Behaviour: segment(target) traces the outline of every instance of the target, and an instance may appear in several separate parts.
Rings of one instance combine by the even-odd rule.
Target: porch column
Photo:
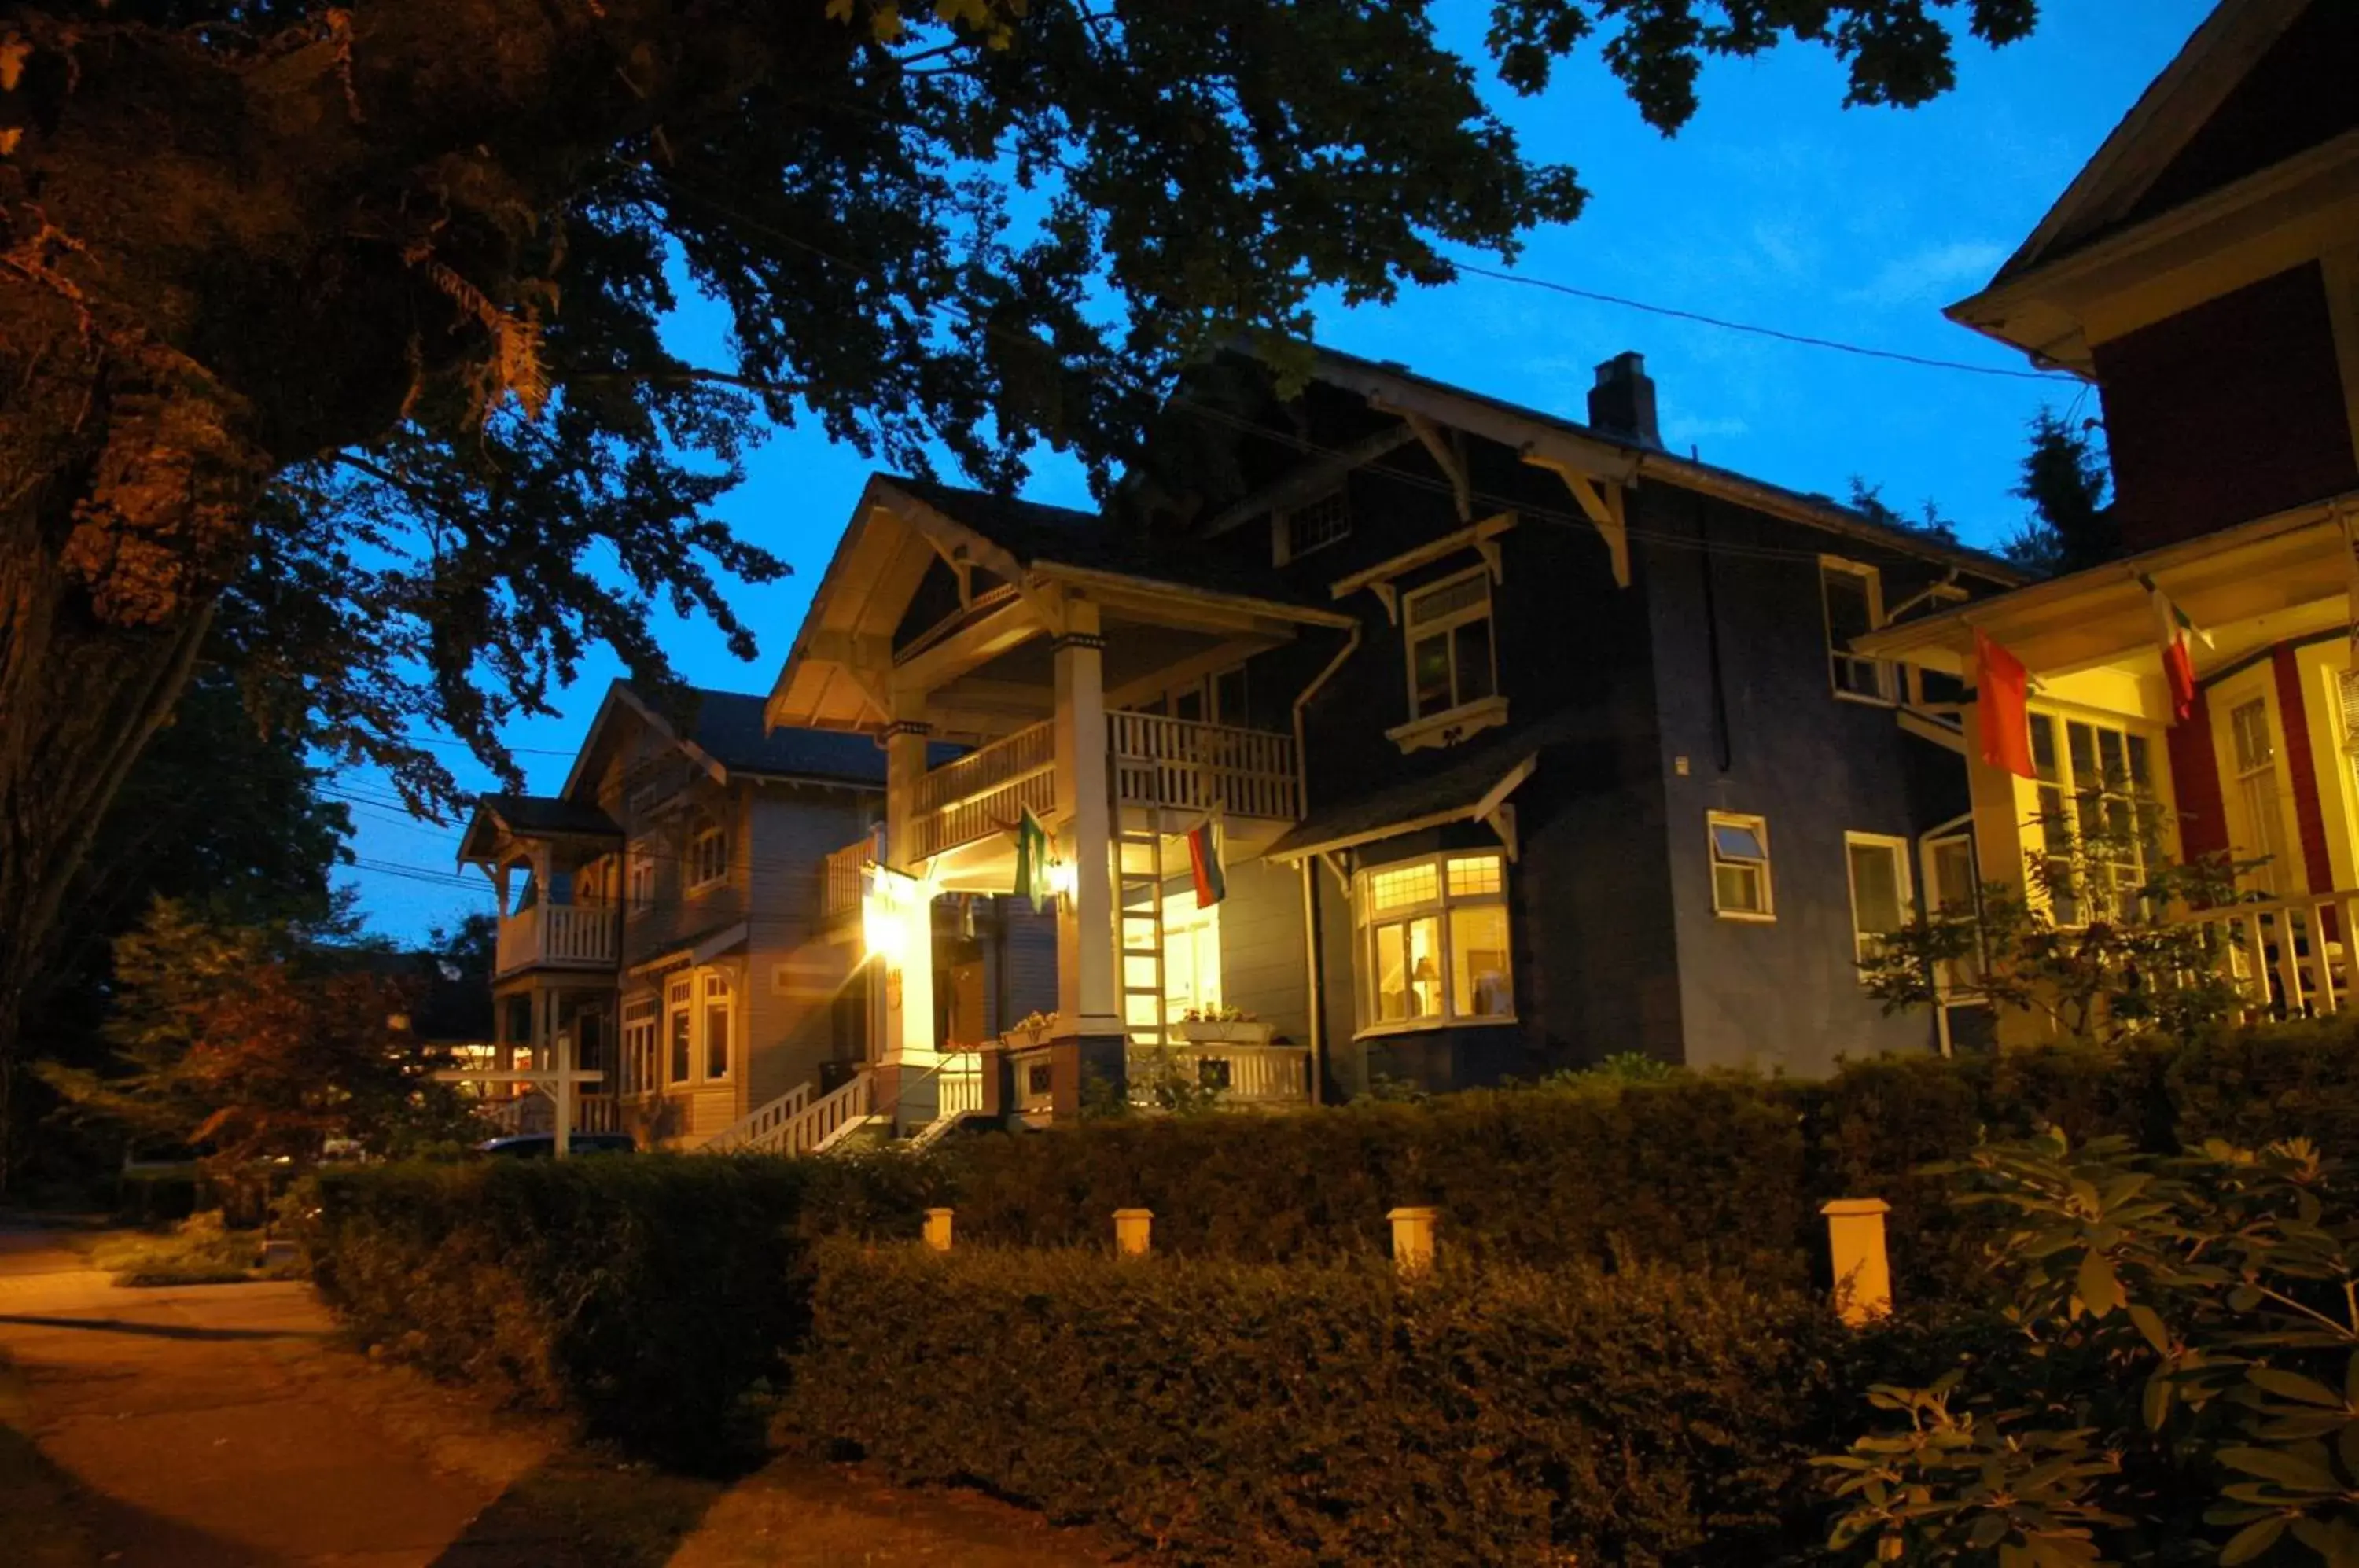
[[[1076,598],[1067,600],[1065,630],[1054,642],[1056,810],[1064,825],[1063,838],[1073,863],[1073,890],[1058,908],[1059,1020],[1051,1049],[1053,1113],[1062,1118],[1079,1114],[1084,1074],[1094,1071],[1119,1091],[1125,1086],[1125,1034],[1116,988],[1111,798],[1103,678],[1103,637],[1096,604]]]
[[[935,1064],[933,928],[930,901],[903,913],[902,961],[885,968],[885,1034],[875,1089],[878,1105],[900,1103],[907,1084]],[[912,850],[919,787],[926,770],[929,724],[902,718],[888,725],[886,732],[887,793],[886,864],[900,871],[918,872]]]
[[[2004,885],[2017,898],[2027,899],[2033,895],[2026,857],[2027,836],[2039,832],[2034,822],[2038,814],[2036,797],[2013,773],[1987,763],[1981,755],[1978,703],[1969,702],[1962,706],[1962,720],[1967,746],[1966,765],[1979,880]],[[2032,1044],[2048,1038],[2050,1032],[2045,1019],[2027,1010],[1994,1008],[1996,1037],[2001,1045]]]

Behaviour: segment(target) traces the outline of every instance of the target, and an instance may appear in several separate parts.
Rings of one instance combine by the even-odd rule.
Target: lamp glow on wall
[[[879,864],[871,866],[869,885],[863,898],[863,940],[867,958],[882,958],[889,966],[903,966],[911,953],[930,949],[930,908],[936,890],[930,878],[909,876]]]
[[[1046,866],[1046,879],[1051,894],[1071,903],[1077,890],[1077,869],[1074,862],[1068,859],[1051,859]]]

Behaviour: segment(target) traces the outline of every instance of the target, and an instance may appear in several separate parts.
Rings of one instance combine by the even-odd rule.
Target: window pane
[[[1439,916],[1428,915],[1407,922],[1407,951],[1408,968],[1408,1003],[1411,1018],[1440,1017],[1443,1010],[1442,1000],[1444,978],[1440,951],[1440,924]]]
[[[1418,714],[1439,712],[1453,705],[1450,674],[1450,640],[1446,633],[1422,638],[1415,644],[1412,659],[1412,675],[1415,710]]]
[[[2134,789],[2143,792],[2150,788],[2151,779],[2147,741],[2142,735],[2129,735],[2126,739],[2129,780]]]
[[[1867,579],[1860,573],[1832,567],[1822,568],[1831,648],[1840,652],[1847,649],[1851,640],[1874,629]]]
[[[1246,671],[1241,668],[1220,673],[1214,679],[1215,721],[1225,725],[1243,726],[1248,724],[1248,711]]]
[[[1766,848],[1756,829],[1749,825],[1722,822],[1713,824],[1712,832],[1713,846],[1719,855],[1738,860],[1762,861],[1767,858]]]
[[[1199,723],[1204,720],[1204,699],[1201,686],[1194,686],[1174,693],[1172,717],[1182,721]]]
[[[1896,846],[1854,843],[1849,847],[1855,933],[1865,938],[1881,937],[1897,930],[1904,923],[1897,855]]]
[[[2128,772],[2121,732],[2108,729],[2099,729],[2096,734],[2099,744],[2099,761],[2104,781],[2110,788],[2121,788],[2128,782]]]
[[[1502,889],[1502,857],[1497,855],[1453,857],[1448,864],[1448,887],[1452,897],[1499,893]]]
[[[1722,911],[1758,913],[1762,911],[1758,867],[1744,865],[1721,863],[1714,866],[1715,907]]]
[[[2037,778],[2047,782],[2058,779],[2057,753],[2053,719],[2045,713],[2031,713],[2027,720]]]
[[[708,1079],[726,1077],[729,1069],[731,1020],[730,1009],[725,1002],[709,1003],[705,1010],[706,1052],[706,1075]]]
[[[1375,931],[1375,991],[1376,1015],[1379,1021],[1396,1021],[1409,1016],[1406,927],[1389,924]]]
[[[1506,1017],[1514,1010],[1509,974],[1507,917],[1504,905],[1479,905],[1455,909],[1450,913],[1453,1004],[1460,1016],[1478,1018]]]
[[[1487,616],[1461,624],[1453,632],[1457,702],[1471,702],[1493,693],[1493,656],[1490,621]]]
[[[691,1014],[683,1007],[670,1014],[670,1077],[674,1083],[688,1081],[690,1071],[690,1032]]]
[[[2096,764],[2093,736],[2090,725],[2078,722],[2069,722],[2067,725],[2068,747],[2073,784],[2078,788],[2088,789],[2101,782],[2102,775]]]
[[[1372,911],[1379,913],[1413,905],[1434,901],[1439,896],[1439,879],[1435,866],[1430,861],[1376,872],[1370,876],[1368,886]]]
[[[2274,761],[2273,741],[2268,730],[2265,702],[2256,701],[2237,706],[2231,715],[2237,765],[2241,771],[2251,771],[2268,765]]]

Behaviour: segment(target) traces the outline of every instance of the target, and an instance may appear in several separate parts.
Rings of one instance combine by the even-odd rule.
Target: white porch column
[[[1096,605],[1078,599],[1067,600],[1065,631],[1054,640],[1056,810],[1063,823],[1060,846],[1072,860],[1072,892],[1057,908],[1059,1018],[1051,1041],[1052,1107],[1059,1118],[1079,1115],[1085,1081],[1094,1073],[1118,1093],[1126,1089],[1126,1039],[1119,1002],[1113,866],[1114,835],[1103,677],[1103,639]]]
[[[922,1070],[935,1064],[933,935],[930,901],[906,911],[901,937],[902,961],[886,967],[885,980],[886,1027],[880,1065],[888,1070],[878,1088],[897,1098],[898,1069]],[[931,726],[913,720],[896,720],[886,731],[887,791],[886,864],[898,870],[918,873],[911,853],[919,786],[927,769],[927,747]]]
[[[2029,899],[2034,894],[2026,860],[2027,848],[2039,844],[2036,792],[2013,773],[1984,761],[1981,749],[1978,703],[1965,703],[1961,715],[1967,746],[1966,761],[1979,880],[2004,885],[2016,898]],[[1995,1012],[1996,1038],[2005,1045],[2032,1044],[2049,1038],[2051,1031],[2044,1018],[2027,1010],[2001,1008]]]

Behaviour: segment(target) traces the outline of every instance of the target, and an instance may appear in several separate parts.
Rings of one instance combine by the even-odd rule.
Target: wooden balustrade
[[[869,836],[824,856],[822,871],[823,898],[822,915],[831,919],[859,913],[867,884],[867,874],[875,862],[875,842]]]
[[[1209,811],[1218,807],[1234,815],[1291,821],[1300,816],[1293,738],[1283,734],[1186,721],[1145,713],[1117,712],[1108,714],[1111,758],[1116,799],[1123,804],[1166,808],[1186,811]]]
[[[1043,721],[926,773],[918,784],[913,801],[912,845],[897,856],[904,862],[921,859],[1014,827],[1026,807],[1045,818],[1054,807],[1055,731],[1052,722]]]
[[[697,1145],[701,1152],[722,1152],[764,1147],[777,1138],[782,1127],[808,1108],[813,1090],[808,1082],[761,1105]]]
[[[2264,901],[2234,903],[2191,912],[2171,923],[2205,928],[2217,937],[2210,945],[2221,969],[2237,987],[2245,1021],[2304,1015],[2322,1016],[2341,1011],[2354,980],[2349,964],[2354,934],[2359,931],[2359,889],[2343,889]]]
[[[496,969],[501,975],[531,966],[611,968],[618,952],[618,910],[605,904],[544,904],[528,907],[500,920],[496,941]]]
[[[1126,1059],[1131,1097],[1134,1104],[1152,1104],[1152,1087],[1158,1075],[1169,1074],[1190,1085],[1218,1089],[1221,1105],[1241,1106],[1307,1105],[1309,1101],[1309,1050],[1295,1046],[1210,1042],[1131,1046]]]

